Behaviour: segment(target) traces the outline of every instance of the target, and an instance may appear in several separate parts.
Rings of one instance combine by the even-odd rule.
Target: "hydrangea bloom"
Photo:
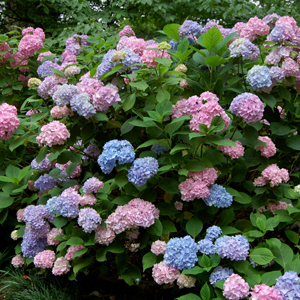
[[[276,147],[274,143],[272,141],[268,136],[259,136],[258,139],[259,140],[266,143],[268,145],[264,146],[257,146],[256,148],[260,150],[261,151],[261,155],[265,157],[270,157],[274,155],[275,155],[276,151]]]
[[[17,212],[17,220],[18,222],[22,222],[23,221],[25,208],[23,209],[19,209]]]
[[[249,292],[249,286],[247,282],[240,276],[236,274],[232,274],[225,280],[223,288],[223,296],[231,300],[237,300],[242,299],[248,296]]]
[[[115,233],[112,229],[103,227],[104,226],[98,225],[96,229],[95,230],[95,243],[97,243],[108,246],[111,242],[112,243],[115,238]]]
[[[34,233],[33,231],[26,231],[23,237],[23,240],[21,244],[21,250],[23,254],[24,257],[33,258],[34,258],[36,254],[45,250],[47,244],[47,240],[46,237],[37,237]]]
[[[183,207],[183,203],[178,201],[177,200],[174,204],[174,206],[178,211],[182,211]]]
[[[159,167],[158,162],[155,158],[151,157],[146,157],[142,158],[139,158],[135,160],[134,160],[133,164],[129,170],[127,175],[129,182],[133,183],[134,185],[141,186],[144,184],[146,184],[147,180],[154,176],[157,172]]]
[[[259,91],[261,89],[265,89],[269,88],[272,84],[272,81],[269,74],[270,70],[267,66],[264,66],[256,65],[249,70],[247,75],[246,80],[252,87],[255,91]]]
[[[181,288],[189,288],[194,287],[196,282],[196,278],[194,277],[182,274],[181,274],[177,280],[177,284],[181,290]]]
[[[259,285],[255,285],[252,292],[250,292],[251,294],[251,298],[250,296],[249,300],[260,300],[264,299],[273,300],[283,300],[283,298],[278,290],[274,289],[274,287],[270,287],[265,284],[261,284]]]
[[[241,38],[245,38],[251,41],[253,41],[256,37],[257,36],[263,36],[269,34],[269,30],[270,30],[269,26],[262,20],[258,18],[256,16],[254,17],[249,19],[247,23],[241,28],[240,35]]]
[[[274,202],[268,204],[267,208],[266,209],[267,211],[271,211],[274,215],[276,210],[282,209],[286,210],[288,206],[293,207],[293,205],[291,204],[287,204],[286,202],[280,201],[278,203],[274,203]]]
[[[134,150],[132,145],[131,144],[131,143],[126,140],[111,140],[104,145],[102,154],[99,156],[97,161],[101,169],[105,174],[109,174],[113,169],[116,165],[117,160],[119,164],[123,164],[132,162],[134,160],[135,156]]]
[[[206,235],[205,239],[207,239],[211,241],[213,241],[219,237],[222,233],[222,232],[221,228],[215,225],[212,226],[206,229]]]
[[[8,103],[2,103],[0,106],[0,139],[6,140],[9,139],[20,124],[20,122],[17,116],[17,110],[15,106],[7,104]]]
[[[63,117],[71,116],[73,115],[73,111],[70,109],[65,105],[66,106],[55,106],[51,109],[50,113],[53,118],[57,119],[61,119]]]
[[[83,245],[79,245],[75,246],[70,246],[68,249],[66,254],[64,258],[68,261],[70,261],[74,259],[73,256],[75,253],[85,248]]]
[[[143,50],[147,47],[148,47],[144,39],[140,38],[136,38],[135,36],[126,37],[128,36],[122,36],[119,41],[117,45],[117,51],[122,50],[125,48],[129,48],[133,50],[134,52],[140,56],[142,56],[143,52]],[[150,48],[154,48],[156,47],[152,47]]]
[[[143,55],[141,57],[141,62],[145,64],[146,64],[147,67],[155,67],[158,63],[155,61],[153,60],[156,58],[160,58],[164,57],[165,58],[170,59],[170,56],[167,51],[153,50],[148,50],[146,49],[157,48],[158,44],[156,43],[151,45],[150,45],[143,51]]]
[[[241,235],[231,237],[229,236],[224,236],[217,239],[215,243],[216,249],[216,254],[218,254],[221,258],[225,258],[225,257],[233,261],[246,260],[247,257],[249,253],[249,243],[246,237]]]
[[[43,78],[48,76],[53,75],[53,71],[49,68],[53,68],[58,69],[59,67],[59,65],[58,64],[53,62],[49,60],[48,60],[44,62],[37,68],[37,72],[39,76],[39,77]]]
[[[197,255],[197,245],[193,239],[189,236],[185,236],[184,238],[173,238],[168,241],[166,251],[164,255],[164,260],[166,265],[174,267],[180,270],[193,268],[198,260]]]
[[[17,230],[13,230],[15,231],[12,231],[10,236],[12,240],[17,240],[19,237],[17,232],[19,231]]]
[[[274,25],[275,25],[275,22],[281,17],[278,14],[274,13],[266,15],[262,20],[267,24]]]
[[[155,254],[155,255],[164,254],[165,254],[167,245],[165,241],[156,240],[158,241],[153,242],[151,246],[151,252]]]
[[[34,257],[34,261],[33,262],[36,268],[37,267],[45,269],[48,268],[52,268],[55,258],[55,252],[51,250],[45,250],[41,252],[40,252]]]
[[[186,20],[180,27],[178,31],[178,34],[182,37],[186,37],[190,35],[195,36],[198,38],[201,34],[202,26],[200,25],[195,21],[190,20]]]
[[[69,161],[65,164],[60,164],[56,163],[55,166],[55,168],[59,168],[61,170],[61,174],[66,174],[67,167],[73,162]],[[71,173],[70,178],[72,178],[72,179],[80,176],[82,170],[81,167],[80,163],[78,163],[74,171]]]
[[[41,171],[42,172],[48,171],[52,168],[52,164],[47,157],[51,154],[48,154],[42,161],[38,163],[36,162],[36,158],[32,160],[31,164],[31,168],[37,170]]]
[[[97,201],[96,197],[93,194],[87,193],[82,196],[80,201],[80,205],[84,206],[85,205],[93,205],[98,202]]]
[[[54,263],[54,265],[52,269],[52,273],[53,275],[58,276],[65,274],[69,272],[71,267],[69,261],[63,257],[59,257]]]
[[[110,84],[104,87],[100,88],[94,95],[91,101],[97,111],[101,111],[106,112],[109,107],[114,104],[118,103],[121,99],[118,92],[118,88],[114,85]]]
[[[233,99],[229,109],[231,110],[231,112],[239,117],[243,117],[245,123],[256,122],[262,119],[264,111],[264,107],[263,103],[259,98],[259,97],[251,93],[242,93]]]
[[[210,284],[214,285],[217,282],[221,280],[226,280],[229,276],[233,274],[233,270],[228,268],[224,268],[220,266],[217,266],[210,275],[209,279],[210,283]]]
[[[29,88],[38,86],[40,85],[42,81],[40,79],[36,78],[30,78],[28,81],[28,86]]]
[[[55,186],[56,182],[55,178],[52,177],[47,174],[45,174],[41,176],[35,181],[34,186],[42,191],[44,191],[48,189],[52,190]]]
[[[16,268],[22,267],[25,263],[25,258],[24,258],[19,254],[15,256],[12,259],[11,264]]]
[[[272,164],[262,171],[262,177],[259,177],[255,179],[254,184],[256,186],[263,186],[269,182],[271,187],[278,186],[280,183],[285,182],[285,183],[289,181],[289,175],[288,170],[284,169],[285,168],[280,169],[276,164]]]
[[[289,40],[294,40],[296,36],[294,31],[293,30],[292,26],[291,26],[288,24],[281,23],[281,24],[276,25],[271,32],[269,36],[268,36],[271,41],[277,42],[281,42]]]
[[[286,57],[283,62],[282,65],[282,69],[284,70],[285,76],[285,77],[294,76],[295,76],[298,71],[299,71],[299,67],[298,63],[291,58],[290,57]]]
[[[161,155],[166,152],[169,151],[169,148],[165,146],[163,146],[157,143],[158,144],[154,144],[151,148],[151,151],[155,152],[157,155]]]
[[[37,138],[36,139],[37,142],[40,147],[44,145],[49,145],[47,146],[51,147],[54,145],[63,145],[65,142],[70,136],[70,134],[65,124],[61,123],[58,121],[53,121],[41,127],[41,132]]]
[[[135,34],[132,28],[128,25],[126,25],[119,33],[119,37],[121,37],[125,35],[126,36],[135,36]]]
[[[67,68],[66,68],[64,72],[67,77],[75,76],[76,75],[80,74],[80,70],[81,71],[79,67],[77,66],[71,66]]]
[[[198,242],[197,247],[198,251],[202,253],[203,254],[210,256],[216,253],[216,249],[215,246],[211,240],[207,239],[203,239]]]
[[[160,285],[162,284],[166,284],[173,283],[180,275],[180,271],[174,267],[167,265],[166,265],[165,261],[161,261],[160,263],[154,265],[152,271],[152,276],[155,282]]]
[[[73,96],[70,101],[71,108],[72,110],[77,112],[77,114],[86,118],[87,119],[91,117],[96,113],[96,109],[95,108],[91,102],[90,96],[86,93],[82,93]]]
[[[37,60],[40,62],[42,62],[45,57],[52,55],[54,55],[52,52],[48,51],[47,52],[43,52],[39,54]]]
[[[2,54],[0,54],[0,64],[6,63],[7,59],[11,58],[12,56],[12,55],[11,51],[7,51],[6,53]],[[5,52],[6,50],[10,48],[9,44],[5,42],[4,43],[0,43],[0,50],[1,52]]]
[[[274,84],[278,82],[278,81],[283,79],[285,76],[285,70],[279,67],[274,67],[274,66],[270,68],[270,70],[269,74],[271,79],[273,83]]]
[[[97,211],[91,208],[84,208],[79,211],[78,223],[80,227],[81,226],[85,232],[90,233],[97,228],[98,223],[101,223],[101,218]]]
[[[90,193],[92,192],[97,193],[100,189],[104,187],[104,183],[95,177],[91,177],[93,178],[90,178],[84,183],[83,188],[83,192],[86,193]]]
[[[23,36],[19,43],[18,50],[24,55],[28,57],[33,55],[35,51],[38,51],[42,49],[43,47],[43,40],[39,35],[33,34],[31,35],[27,35]]]
[[[69,189],[64,190],[60,196],[59,197],[58,202],[59,212],[62,216],[70,218],[74,218],[78,215],[79,211],[78,206],[80,202],[81,198],[81,197],[78,193],[78,192],[71,188],[67,188]]]
[[[78,88],[74,85],[67,84],[63,84],[63,85],[59,87],[57,91],[54,93],[53,97],[53,101],[59,106],[63,106],[69,104],[72,97],[78,94]]]
[[[186,73],[188,69],[187,68],[184,64],[179,64],[174,70],[174,71],[179,72]]]
[[[87,161],[92,158],[93,159],[95,159],[96,161],[100,154],[100,150],[99,150],[98,146],[90,142],[90,143],[87,148],[83,149],[85,150],[83,152],[87,155],[83,155],[82,158],[83,161]]]
[[[233,199],[232,195],[228,193],[224,187],[217,184],[214,184],[210,189],[210,195],[207,197],[203,199],[206,204],[206,205],[211,206],[221,207],[223,208],[231,206]]]
[[[54,228],[50,230],[47,234],[47,244],[50,245],[57,245],[61,242],[58,240],[54,238],[58,237],[56,236],[63,235],[63,230],[61,228],[57,229],[59,228]]]
[[[240,157],[244,155],[244,152],[245,148],[243,147],[241,142],[237,141],[235,141],[236,146],[218,146],[218,150],[219,150],[223,153],[227,155],[232,159],[235,159]],[[227,139],[225,140],[229,140],[231,139]]]
[[[15,61],[10,61],[11,68],[14,69],[18,67],[21,72],[28,72],[31,70],[27,67],[23,67],[21,66],[28,65],[28,56],[27,56],[20,52],[17,52],[13,54],[11,58],[15,59],[13,60]]]
[[[249,59],[253,62],[257,60],[260,54],[260,52],[259,48],[248,40],[244,38],[240,38],[235,40],[230,44],[229,49],[230,53],[230,57],[238,57],[242,56],[244,60]]]
[[[288,271],[290,272],[285,272],[285,274],[276,279],[277,282],[274,288],[280,292],[282,296],[283,300],[295,300],[300,298],[300,279],[295,271]]]

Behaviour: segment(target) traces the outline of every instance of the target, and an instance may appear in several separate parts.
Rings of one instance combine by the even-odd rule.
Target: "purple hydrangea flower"
[[[39,189],[41,190],[39,191],[44,191],[48,189],[52,190],[55,186],[56,181],[55,178],[52,177],[47,174],[45,174],[41,176],[35,181],[34,186]]]
[[[97,159],[98,158],[100,154],[100,150],[99,150],[98,146],[90,142],[90,143],[87,148],[86,148],[82,151],[88,156],[83,155],[82,157],[83,161],[87,161],[92,158],[91,157],[95,159],[96,161]]]
[[[215,206],[221,208],[225,208],[231,206],[233,199],[232,195],[228,193],[224,187],[217,184],[214,184],[210,189],[210,195],[207,197],[203,199],[207,206]]]
[[[198,260],[197,255],[197,245],[193,239],[190,236],[186,236],[182,238],[173,238],[169,240],[165,254],[164,253],[164,258],[166,265],[174,267],[180,270],[193,268]]]
[[[217,282],[221,280],[226,280],[229,276],[233,274],[233,270],[228,268],[224,268],[220,266],[219,266],[214,269],[214,270],[210,275],[209,280],[211,285],[213,285]]]
[[[280,42],[288,40],[293,40],[295,37],[295,35],[291,26],[287,26],[289,25],[282,23],[277,25],[276,25],[268,36],[270,40],[276,42]]]
[[[299,300],[300,298],[300,279],[296,272],[294,271],[287,271],[289,272],[285,272],[285,274],[276,279],[277,283],[274,287],[277,290],[279,290],[283,298],[283,300]]]
[[[115,51],[117,50],[113,49],[110,49],[103,57],[101,64],[97,67],[96,75],[100,80],[100,78],[103,74],[112,70],[112,68],[117,64],[112,62],[111,63],[111,58]]]
[[[85,193],[89,193],[93,192],[96,193],[104,186],[103,182],[102,182],[98,179],[95,177],[91,177],[93,178],[90,178],[84,183],[83,188],[83,192]]]
[[[252,61],[256,61],[260,55],[260,51],[258,47],[248,40],[248,39],[241,38],[235,40],[231,43],[229,47],[230,53],[230,57],[238,57],[242,56],[245,61],[245,59],[249,59]]]
[[[114,104],[117,104],[121,99],[118,92],[118,88],[114,85],[110,84],[103,87],[102,87],[96,92],[91,101],[97,111],[101,111],[106,112],[109,107]]]
[[[48,214],[53,216],[58,213],[59,213],[61,208],[60,207],[60,201],[59,197],[55,196],[47,200],[46,206],[46,210]]]
[[[44,62],[38,67],[37,72],[39,76],[39,77],[43,78],[49,76],[53,74],[53,71],[49,69],[52,68],[58,69],[59,67],[59,65],[58,64],[53,62],[49,60],[48,60]]]
[[[222,231],[220,227],[214,225],[206,229],[206,235],[205,239],[209,239],[207,240],[213,241],[219,237],[222,233]]]
[[[93,116],[96,112],[95,107],[91,104],[90,100],[91,100],[89,95],[86,93],[82,93],[73,96],[70,101],[71,108],[72,110],[77,112],[78,114],[79,115],[84,117],[87,119]]]
[[[149,179],[154,176],[157,172],[159,167],[158,162],[155,158],[151,157],[146,157],[142,158],[139,158],[134,161],[133,164],[129,170],[127,176],[129,181],[135,185],[140,186],[146,183],[148,179]]]
[[[97,161],[101,169],[105,174],[109,174],[113,169],[116,165],[117,160],[119,164],[131,163],[134,159],[135,155],[133,147],[129,141],[125,140],[111,140],[104,145],[102,154],[99,156]]]
[[[59,201],[58,205],[60,208],[59,212],[62,216],[70,218],[74,218],[78,215],[79,211],[78,206],[80,202],[81,198],[81,196],[74,189],[70,188],[69,188],[62,192],[62,193],[59,197]]]
[[[249,70],[247,75],[246,80],[252,87],[255,91],[259,91],[261,89],[265,89],[269,88],[272,84],[272,81],[270,77],[270,71],[268,67],[264,66],[256,65]]]
[[[24,257],[33,258],[39,253],[45,250],[46,250],[47,242],[47,237],[42,237],[38,238],[30,231],[24,233],[22,244],[21,242],[21,250]]]
[[[282,68],[274,66],[270,68],[270,77],[273,83],[279,82],[278,81],[283,79],[285,76],[285,72]]]
[[[37,170],[41,171],[42,172],[48,171],[52,168],[52,164],[48,158],[47,157],[51,154],[49,154],[39,163],[36,162],[36,158],[32,160],[31,164],[31,168]]]
[[[198,37],[201,35],[202,26],[200,25],[195,21],[190,20],[186,20],[180,27],[178,31],[178,34],[182,37],[186,37],[190,35]]]
[[[126,47],[121,49],[126,52],[127,55],[125,59],[122,63],[123,63],[123,68],[118,72],[122,73],[125,71],[123,70],[133,71],[139,69],[140,66],[137,66],[137,64],[141,63],[141,57],[132,50],[133,49],[127,48]]]
[[[157,155],[161,155],[166,152],[169,151],[169,148],[165,146],[163,146],[157,143],[158,144],[154,144],[151,148],[151,151],[155,152]]]
[[[203,254],[210,256],[216,253],[216,249],[215,246],[211,240],[207,239],[203,239],[198,242],[197,247],[198,251],[202,253]]]
[[[40,205],[36,206],[32,205],[30,205],[25,208],[23,216],[23,221],[30,225],[31,228],[34,229],[38,229],[46,224],[46,222],[44,219],[44,218],[48,218],[48,213],[47,213],[45,205]]]
[[[53,97],[53,101],[59,106],[63,106],[69,104],[72,97],[78,94],[78,89],[75,85],[63,84],[63,85],[59,87],[57,91],[54,93]]]
[[[83,229],[86,233],[90,233],[97,228],[98,224],[100,224],[102,220],[100,216],[97,212],[97,211],[91,208],[84,208],[79,211],[78,223]]]
[[[217,239],[215,243],[216,250],[216,254],[217,254],[222,258],[227,258],[233,261],[233,260],[238,261],[242,260],[246,260],[247,257],[249,253],[249,243],[246,237],[241,235],[230,237],[232,236],[224,236]]]

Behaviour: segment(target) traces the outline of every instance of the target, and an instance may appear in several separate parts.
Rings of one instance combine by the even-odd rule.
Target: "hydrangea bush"
[[[12,260],[13,267],[52,269],[53,276],[67,276],[73,281],[79,272],[97,271],[100,276],[115,274],[131,285],[150,280],[173,289],[180,300],[197,299],[274,299],[279,300],[298,299],[300,294],[299,226],[300,222],[299,184],[300,116],[300,30],[292,17],[273,14],[261,19],[254,17],[229,29],[211,21],[204,25],[188,20],[181,25],[172,23],[163,28],[167,40],[161,43],[136,37],[134,31],[127,25],[116,40],[105,41],[100,38],[77,35],[70,37],[63,52],[43,48],[44,34],[40,28],[25,28],[22,33],[12,32],[1,36],[0,68],[4,78],[0,83],[2,98],[0,108],[0,196],[0,223],[8,227],[14,224],[15,256]]]

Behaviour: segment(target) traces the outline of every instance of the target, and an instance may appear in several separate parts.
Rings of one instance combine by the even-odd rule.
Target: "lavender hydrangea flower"
[[[203,199],[207,206],[215,206],[221,208],[225,208],[231,206],[233,199],[232,195],[228,193],[224,187],[217,184],[214,184],[210,189],[210,195],[207,197]]]
[[[77,112],[78,114],[79,115],[84,117],[87,119],[93,116],[96,112],[96,111],[95,107],[91,104],[90,100],[91,100],[89,95],[86,93],[82,93],[73,96],[70,101],[71,108],[72,110]]]
[[[118,72],[123,73],[125,70],[132,71],[139,69],[140,66],[136,65],[141,63],[141,57],[132,50],[133,49],[127,48],[126,47],[121,49],[126,52],[127,55],[124,61],[123,62],[123,68]]]
[[[151,157],[146,157],[142,158],[139,158],[134,161],[133,164],[129,170],[127,175],[129,182],[133,183],[134,185],[141,186],[147,182],[147,180],[154,176],[157,172],[159,167],[158,162],[155,158]]]
[[[111,71],[112,69],[116,64],[116,63],[111,62],[111,59],[112,55],[117,51],[114,49],[110,49],[103,57],[102,61],[97,68],[96,75],[100,80],[100,77],[107,72]]]
[[[276,25],[268,36],[270,40],[276,42],[280,42],[288,40],[288,39],[293,40],[295,37],[295,35],[291,26],[287,26],[289,25],[283,23]]]
[[[87,148],[86,148],[82,151],[87,155],[83,155],[82,157],[83,161],[88,161],[92,156],[96,161],[100,154],[100,150],[99,150],[98,146],[92,143],[90,143]]]
[[[270,68],[270,73],[269,71],[270,77],[273,83],[277,83],[278,81],[283,79],[285,76],[285,72],[282,68],[274,66]]]
[[[155,152],[157,155],[161,155],[166,152],[169,151],[169,148],[165,146],[163,146],[157,143],[158,144],[154,144],[151,148],[151,151]]]
[[[198,260],[197,255],[197,245],[193,239],[190,236],[186,236],[182,238],[173,238],[169,240],[165,254],[164,253],[164,258],[166,265],[174,267],[180,270],[193,268]]]
[[[229,49],[230,53],[230,57],[238,57],[242,56],[245,61],[245,59],[249,59],[252,61],[256,61],[260,55],[260,51],[258,47],[248,40],[249,39],[239,38],[241,39],[237,39],[230,44]]]
[[[269,88],[272,84],[272,81],[270,77],[270,71],[268,67],[264,66],[256,65],[249,70],[247,75],[246,80],[252,87],[255,91],[259,91],[261,89],[265,89]]]
[[[52,190],[55,186],[56,181],[55,178],[52,177],[47,174],[45,174],[41,176],[35,181],[34,186],[39,189],[41,190],[39,191],[44,191],[48,189]]]
[[[300,298],[300,279],[295,271],[287,271],[289,272],[285,272],[285,274],[276,279],[277,283],[274,287],[277,290],[279,290],[283,298],[283,300],[299,300]]]
[[[49,76],[53,74],[53,71],[49,69],[52,68],[58,69],[59,67],[59,65],[58,64],[53,62],[49,60],[48,60],[44,62],[37,68],[37,72],[39,76],[39,77],[43,78]]]
[[[93,192],[96,193],[104,186],[103,182],[102,182],[98,179],[95,177],[91,177],[93,178],[90,178],[84,183],[83,188],[83,192],[85,193],[89,193]]]
[[[25,232],[23,239],[23,240],[21,244],[21,250],[24,257],[33,258],[39,253],[45,250],[46,250],[47,243],[47,239],[46,237],[36,238],[34,234],[33,235],[31,231]]]
[[[242,260],[246,260],[247,257],[249,253],[249,243],[246,237],[241,235],[230,237],[232,236],[224,236],[217,239],[215,243],[216,249],[216,254],[217,254],[222,258],[227,258],[233,261],[233,260],[238,261]]]
[[[90,233],[97,228],[98,224],[100,224],[102,219],[101,218],[97,211],[91,208],[84,208],[79,211],[78,223],[83,229],[86,233]]]
[[[42,161],[38,163],[36,162],[36,158],[32,160],[31,164],[31,168],[37,170],[41,171],[42,172],[48,171],[52,168],[52,164],[48,158],[47,157],[51,154],[48,154]]]
[[[178,31],[178,33],[181,37],[185,37],[190,35],[198,37],[201,35],[202,26],[200,25],[195,21],[190,20],[186,20],[180,27]]]
[[[210,256],[216,253],[216,249],[215,246],[211,240],[207,239],[203,239],[198,242],[197,247],[198,251],[202,253],[203,254]]]
[[[214,225],[206,229],[206,235],[205,239],[207,239],[213,242],[216,239],[222,234],[222,231],[220,227]]]
[[[75,85],[63,84],[63,85],[59,87],[57,91],[54,93],[53,97],[53,101],[59,106],[63,106],[69,104],[71,99],[73,96],[78,94],[78,89]]]
[[[81,197],[74,189],[70,188],[69,188],[62,192],[62,193],[59,197],[59,204],[60,210],[59,212],[62,216],[70,218],[74,218],[78,215],[79,211],[78,206],[80,202],[81,198]]]
[[[46,224],[46,221],[43,219],[48,217],[48,214],[46,210],[46,207],[43,205],[33,206],[35,205],[30,205],[25,208],[23,216],[23,221],[30,225],[32,229],[38,229]]]
[[[233,274],[233,270],[228,268],[224,268],[220,266],[219,266],[214,269],[214,270],[210,275],[209,280],[211,285],[213,285],[217,282],[221,280],[226,280],[229,276]]]
[[[99,156],[97,161],[101,169],[105,174],[109,174],[113,169],[116,165],[117,160],[119,164],[123,164],[132,162],[134,160],[135,156],[134,150],[132,145],[131,144],[131,143],[126,140],[111,140],[104,145],[102,154]]]
[[[53,216],[58,213],[59,213],[61,208],[60,206],[60,202],[61,204],[59,197],[55,196],[47,200],[46,206],[46,210],[48,214]]]

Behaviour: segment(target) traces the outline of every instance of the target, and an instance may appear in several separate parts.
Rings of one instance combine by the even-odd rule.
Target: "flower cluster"
[[[224,187],[217,184],[214,184],[210,189],[210,195],[203,199],[206,205],[211,206],[221,207],[223,208],[231,206],[232,202],[233,202],[233,198],[231,194],[227,192],[225,188]]]
[[[292,207],[294,205],[290,204],[285,203],[287,202],[279,201],[278,203],[274,203],[274,202],[268,204],[267,208],[266,209],[267,211],[271,211],[274,215],[275,213],[275,211],[281,209],[286,210],[288,206]]]
[[[281,169],[275,164],[271,164],[273,165],[270,165],[262,171],[262,176],[258,177],[254,180],[254,185],[259,187],[262,186],[267,185],[265,184],[269,183],[271,187],[278,186],[280,183],[285,182],[285,183],[289,181],[289,175],[288,170],[283,168]]]
[[[271,157],[275,155],[276,151],[276,147],[274,143],[272,141],[268,136],[259,136],[258,139],[259,140],[266,143],[266,146],[257,146],[256,148],[260,150],[261,151],[261,155],[265,157]]]
[[[95,230],[95,243],[97,243],[108,246],[111,242],[112,243],[115,238],[115,233],[112,229],[103,227],[104,226],[98,225],[96,229]]]
[[[43,269],[50,268],[52,268],[55,258],[55,252],[51,250],[45,250],[41,252],[40,252],[34,257],[34,261],[33,262],[35,266]]]
[[[247,282],[240,276],[236,274],[232,274],[225,280],[223,288],[223,296],[231,300],[237,300],[242,299],[248,296],[249,294],[249,286]]]
[[[68,260],[64,257],[59,257],[54,263],[54,265],[52,269],[52,274],[56,276],[59,276],[68,273],[70,270],[71,266]]]
[[[83,245],[78,245],[76,246],[70,246],[68,249],[66,254],[64,258],[68,261],[74,260],[73,255],[77,252],[85,248]]]
[[[153,242],[151,246],[151,252],[155,254],[155,255],[164,254],[165,254],[167,247],[167,245],[165,241],[162,241],[158,240],[154,242]]]
[[[233,270],[228,268],[224,268],[220,266],[216,267],[212,273],[211,273],[209,278],[210,284],[214,285],[217,282],[221,280],[226,280],[229,276],[233,274]]]
[[[49,174],[43,174],[45,175],[41,175],[36,181],[35,180],[34,187],[39,189],[41,191],[46,191],[48,189],[50,190],[54,188],[56,183],[56,181],[54,177],[47,175]]]
[[[0,139],[6,140],[12,137],[12,133],[13,134],[15,130],[20,124],[20,122],[17,116],[17,110],[15,106],[7,104],[8,103],[2,103],[0,106]]]
[[[283,300],[298,299],[299,299],[300,295],[300,279],[295,271],[288,271],[290,272],[285,272],[285,274],[276,279],[277,283],[274,287],[276,290],[280,291]]]
[[[63,117],[72,116],[74,112],[65,105],[63,106],[54,106],[51,110],[50,112],[51,116],[55,119],[61,119]]]
[[[259,285],[255,285],[251,293],[251,297],[248,299],[253,300],[267,299],[274,300],[283,300],[283,298],[281,295],[280,291],[279,291],[273,288],[275,287],[270,287],[265,284],[261,284]]]
[[[248,40],[244,38],[240,38],[235,40],[230,44],[229,49],[230,53],[230,57],[238,57],[242,56],[244,60],[249,59],[253,62],[257,60],[260,54],[260,52],[259,48]]]
[[[25,263],[25,258],[24,258],[19,254],[15,256],[12,259],[11,264],[16,268],[22,267]]]
[[[101,223],[102,220],[100,216],[97,212],[97,211],[91,208],[84,208],[79,211],[78,224],[83,228],[84,232],[90,233],[97,228],[97,225]]]
[[[172,283],[177,279],[178,279],[180,275],[180,271],[174,267],[171,266],[166,264],[165,261],[161,261],[160,263],[154,265],[152,271],[152,276],[156,283],[160,285],[163,284],[168,284]]]
[[[178,34],[182,37],[194,36],[198,38],[201,34],[202,26],[197,23],[196,21],[186,20],[180,27],[178,30]]]
[[[32,27],[29,27],[22,31],[23,36],[19,44],[18,49],[24,56],[28,57],[33,55],[35,51],[40,51],[43,47],[43,42],[45,38],[44,31],[40,28],[33,29]],[[28,29],[27,31],[25,30]],[[31,33],[33,34],[28,34]]]
[[[145,64],[146,64],[147,67],[155,67],[158,63],[153,59],[158,58],[165,58],[170,59],[170,55],[164,50],[149,50],[151,49],[159,47],[157,43],[153,43],[155,44],[148,45],[144,51],[143,50],[143,54],[141,57],[141,62]]]
[[[96,178],[97,177],[93,177],[91,178],[90,178],[84,183],[83,188],[83,192],[85,193],[89,193],[93,192],[96,193],[104,186],[103,182]]]
[[[187,275],[181,274],[177,280],[177,284],[181,290],[181,288],[189,288],[194,287],[196,282],[196,278]]]
[[[37,170],[41,171],[42,172],[49,171],[52,167],[52,163],[49,161],[48,156],[51,154],[48,154],[42,161],[38,163],[36,162],[36,158],[32,160],[31,164],[31,168]]]
[[[241,142],[237,141],[234,142],[236,146],[218,146],[218,150],[219,150],[223,153],[227,155],[232,159],[235,159],[243,156],[245,148],[243,147]],[[229,140],[230,142],[230,139],[226,139],[224,140]]]

